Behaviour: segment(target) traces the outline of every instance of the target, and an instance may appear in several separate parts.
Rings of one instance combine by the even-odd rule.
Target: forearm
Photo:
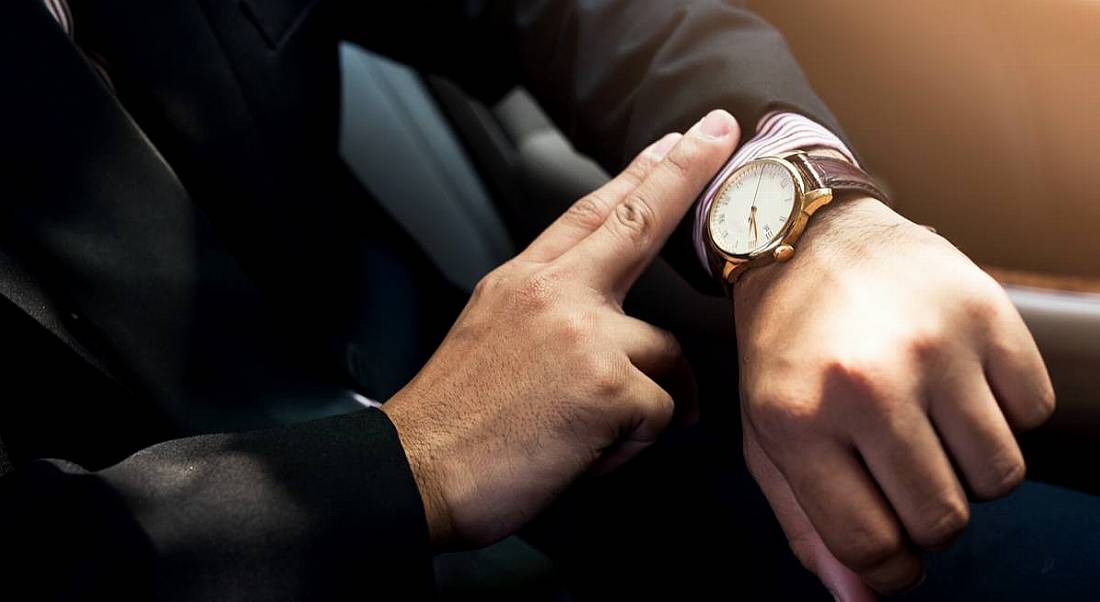
[[[517,3],[516,39],[521,59],[522,79],[580,150],[590,155],[610,171],[616,171],[639,150],[668,131],[684,131],[709,110],[720,108],[730,111],[748,132],[769,111],[781,109],[806,115],[834,131],[840,131],[831,114],[815,94],[777,31],[746,8],[719,1],[696,0],[685,2],[642,1],[593,3],[536,1]]]
[[[30,551],[19,560],[17,574],[30,579],[48,569],[51,576],[39,583],[64,591],[145,589],[137,594],[173,599],[222,599],[239,596],[292,599],[366,589],[431,590],[431,555],[420,497],[391,423],[380,411],[372,410],[277,430],[197,437],[164,443],[142,451],[115,466],[93,474],[59,461],[37,461],[0,480],[0,516],[5,544]],[[367,583],[359,579],[368,566],[373,578]],[[146,584],[137,575],[155,575]]]

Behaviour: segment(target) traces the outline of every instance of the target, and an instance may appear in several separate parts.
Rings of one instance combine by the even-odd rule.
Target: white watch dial
[[[709,229],[715,244],[724,252],[734,255],[749,255],[764,249],[785,231],[794,206],[796,192],[794,178],[781,164],[770,162],[756,162],[735,172],[723,186],[711,209],[709,217]]]

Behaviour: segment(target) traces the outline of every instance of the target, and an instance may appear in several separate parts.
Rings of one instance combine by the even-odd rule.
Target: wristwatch
[[[786,262],[794,255],[796,242],[817,210],[848,192],[856,192],[887,202],[887,197],[869,175],[838,152],[824,149],[813,151],[797,151],[777,156],[757,158],[727,176],[716,189],[705,215],[704,235],[707,257],[713,273],[720,278],[727,293],[731,293],[734,284],[745,271],[774,262]]]

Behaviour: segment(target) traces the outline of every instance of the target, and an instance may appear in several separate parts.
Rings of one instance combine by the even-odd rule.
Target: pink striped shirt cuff
[[[814,148],[826,148],[838,151],[856,163],[855,157],[842,141],[831,131],[806,117],[795,113],[775,111],[764,116],[757,125],[756,135],[738,150],[705,190],[696,206],[693,228],[693,241],[698,258],[708,273],[712,275],[707,257],[704,236],[705,217],[719,186],[732,172],[758,157],[771,156],[797,150],[806,150]]]
[[[71,13],[65,0],[43,0],[47,9],[57,21],[66,34],[72,36],[73,27]]]

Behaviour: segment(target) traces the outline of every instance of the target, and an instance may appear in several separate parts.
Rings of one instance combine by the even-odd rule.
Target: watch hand
[[[758,235],[755,217],[757,208],[755,204],[758,196],[763,177],[763,169],[760,168],[757,184],[751,205],[749,219],[751,227],[752,225],[754,236],[754,245],[758,243]]]
[[[755,213],[756,207],[755,203],[757,199],[763,176],[763,168],[760,169],[760,174],[758,178],[757,187],[756,187],[751,205],[751,210]]]
[[[756,218],[757,209],[754,204],[751,208],[749,220],[753,230],[754,238],[754,245],[758,243],[759,234],[758,233],[758,228]]]

